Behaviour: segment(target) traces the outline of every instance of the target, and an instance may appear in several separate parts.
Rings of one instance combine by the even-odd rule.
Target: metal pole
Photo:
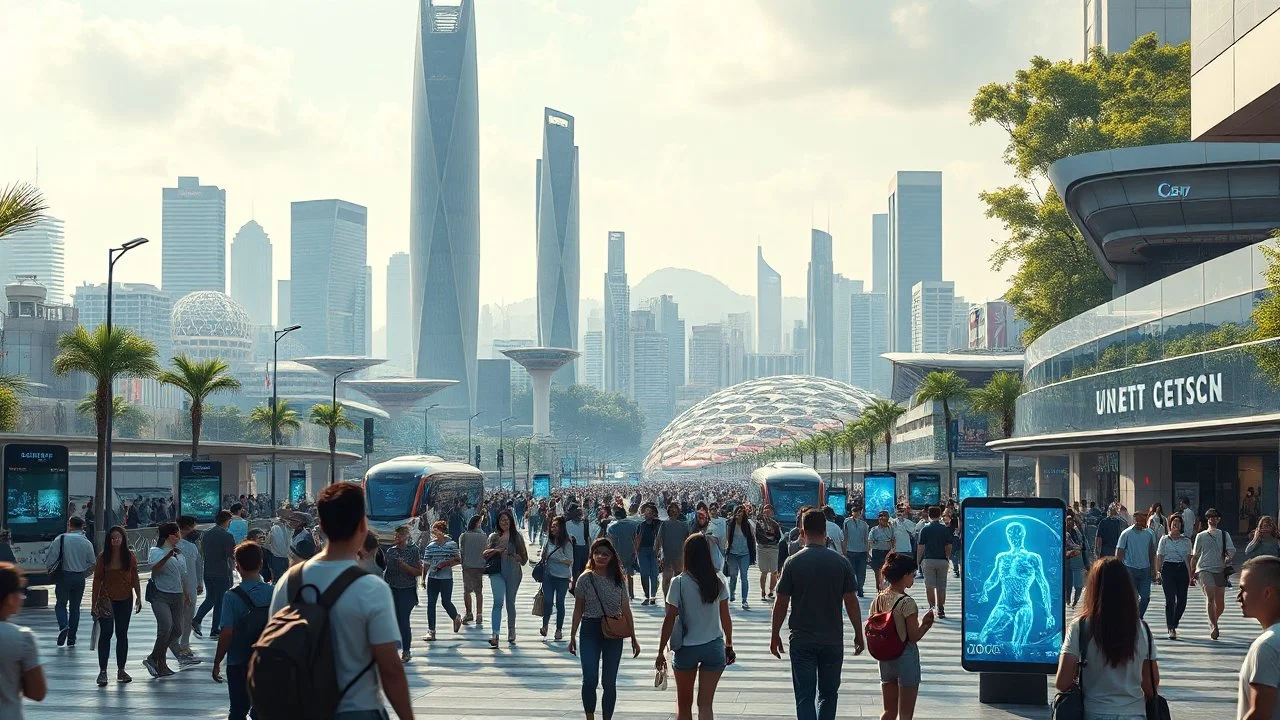
[[[333,380],[332,393],[331,408],[336,419],[337,410],[336,389],[338,381],[341,377],[358,369],[359,368],[350,368],[335,375]],[[331,447],[330,452],[330,485],[336,484],[336,447]],[[330,430],[334,432],[336,438],[336,427]]]
[[[273,348],[272,393],[270,406],[271,416],[271,425],[270,429],[272,452],[270,479],[271,487],[270,492],[272,516],[276,513],[277,458],[275,449],[278,441],[278,418],[277,414],[278,392],[278,343],[281,336],[277,330],[274,337]]]
[[[114,512],[112,464],[113,451],[112,446],[114,405],[114,377],[110,383],[110,394],[107,412],[104,469],[104,496],[101,501],[102,519],[95,528],[96,548],[101,551],[106,547],[105,542],[106,524],[111,523]],[[113,287],[113,273],[116,249],[112,247],[109,251],[109,258],[106,309],[106,323],[108,339],[112,331]],[[121,517],[120,524],[124,524]]]

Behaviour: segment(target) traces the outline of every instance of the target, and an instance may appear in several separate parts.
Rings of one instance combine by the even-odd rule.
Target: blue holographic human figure
[[[1055,619],[1051,606],[1050,586],[1045,576],[1041,556],[1024,548],[1027,530],[1022,524],[1014,522],[1005,527],[1010,549],[997,555],[995,565],[982,590],[979,601],[986,604],[990,591],[1001,584],[1000,596],[980,632],[980,642],[990,642],[993,636],[1002,636],[1011,623],[1013,632],[1007,642],[1017,650],[1027,643],[1034,615],[1031,599],[1031,586],[1033,582],[1039,587],[1048,628],[1054,628]]]

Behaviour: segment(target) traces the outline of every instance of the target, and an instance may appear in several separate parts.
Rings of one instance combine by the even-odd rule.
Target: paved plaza
[[[440,611],[440,640],[429,645],[419,640],[426,632],[425,606],[419,605],[414,614],[415,654],[407,669],[415,712],[422,717],[479,718],[580,718],[580,665],[563,643],[545,642],[538,636],[539,620],[529,613],[536,586],[526,574],[520,590],[517,644],[493,650],[487,645],[488,627],[479,630],[465,626],[456,636]],[[148,606],[133,620],[128,668],[135,681],[127,686],[114,683],[114,657],[110,666],[111,685],[96,687],[97,662],[88,626],[82,627],[77,647],[56,648],[57,626],[52,608],[27,609],[16,620],[38,632],[50,690],[45,702],[26,704],[27,718],[225,718],[227,690],[209,677],[215,642],[193,638],[193,645],[206,662],[161,681],[150,678],[140,662],[153,642],[155,622]],[[1180,641],[1164,641],[1163,594],[1156,587],[1147,617],[1159,644],[1161,688],[1178,720],[1231,717],[1235,709],[1236,672],[1249,643],[1260,632],[1256,623],[1242,619],[1231,595],[1222,625],[1222,641],[1209,641],[1202,596],[1193,590]],[[771,657],[768,650],[770,608],[759,603],[757,588],[749,611],[733,606],[734,642],[739,662],[726,671],[716,695],[718,717],[774,719],[794,716],[788,662]],[[937,623],[921,643],[924,677],[917,718],[1048,718],[1047,708],[982,706],[978,701],[978,677],[960,669],[959,605],[951,601],[952,614]],[[653,688],[653,662],[662,616],[660,607],[634,607],[642,653],[636,660],[624,655],[619,678],[618,718],[661,719],[674,717],[674,679],[665,692]],[[877,663],[865,655],[846,658],[839,707],[839,718],[876,718],[881,713]],[[959,598],[959,581],[953,578],[949,597]],[[924,589],[919,583],[912,593],[924,605]],[[573,607],[569,604],[565,626],[567,635]],[[462,608],[459,580],[455,603]]]

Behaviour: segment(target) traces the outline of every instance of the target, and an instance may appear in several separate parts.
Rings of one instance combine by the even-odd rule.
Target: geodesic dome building
[[[790,375],[760,378],[722,389],[696,404],[669,423],[653,444],[644,463],[644,472],[648,476],[669,472],[692,470],[729,460],[741,453],[752,453],[827,429],[840,430],[840,421],[849,423],[877,398],[871,392],[838,381],[814,376]]]
[[[199,291],[187,295],[174,304],[171,316],[171,334],[175,353],[203,359],[223,359],[230,363],[248,362],[252,358],[253,328],[249,316],[241,306],[224,293],[213,291]]]

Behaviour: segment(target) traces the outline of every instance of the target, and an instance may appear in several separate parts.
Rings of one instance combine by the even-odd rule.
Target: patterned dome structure
[[[814,376],[791,375],[760,378],[722,389],[691,407],[668,424],[652,446],[644,463],[645,476],[688,470],[727,461],[742,453],[755,453],[765,448],[808,436],[825,429],[840,429],[839,421],[850,422],[877,398],[871,392],[838,381]]]
[[[252,355],[253,337],[253,325],[248,315],[240,305],[224,293],[213,291],[199,291],[187,295],[174,304],[171,316],[171,334],[175,352],[203,359],[218,358],[232,363],[249,361]]]

